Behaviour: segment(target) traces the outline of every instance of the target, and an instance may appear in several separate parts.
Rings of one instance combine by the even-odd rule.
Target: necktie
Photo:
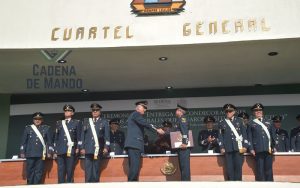
[[[94,118],[94,123],[96,123],[97,119],[98,118]]]
[[[260,118],[257,119],[261,122],[263,120]]]
[[[66,125],[68,125],[69,121],[68,119],[66,120],[64,121],[66,121]]]

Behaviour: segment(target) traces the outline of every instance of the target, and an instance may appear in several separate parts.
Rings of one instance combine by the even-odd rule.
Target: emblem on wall
[[[167,175],[171,175],[175,174],[176,170],[177,170],[174,164],[170,162],[165,162],[161,168],[161,170],[162,174]]]
[[[186,1],[184,0],[133,0],[131,4],[132,10],[132,12],[138,15],[160,15],[173,14],[177,14],[183,11],[185,9],[183,8],[186,3]]]

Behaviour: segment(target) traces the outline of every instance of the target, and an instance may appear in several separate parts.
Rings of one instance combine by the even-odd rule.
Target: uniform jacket
[[[97,121],[93,124],[95,124],[95,129],[98,139],[100,149],[101,148],[105,147],[105,148],[109,149],[110,143],[110,128],[107,120],[103,118],[99,117]],[[82,144],[81,149],[85,149],[85,153],[88,154],[94,154],[95,150],[95,142],[92,131],[91,126],[89,122],[89,118],[85,118],[83,122],[82,129],[81,140]],[[100,151],[99,154],[101,153]]]
[[[54,138],[54,145],[55,153],[59,154],[57,155],[65,154],[67,153],[68,147],[68,142],[67,137],[62,124],[62,120],[58,120],[56,124],[56,128]],[[78,146],[78,141],[80,141],[81,132],[80,131],[81,122],[80,121],[75,119],[71,119],[68,123],[67,126],[72,142],[74,142],[74,146],[72,148],[72,154],[76,153],[75,152],[75,148],[76,150]]]
[[[144,152],[144,128],[154,131],[154,127],[148,123],[146,121],[142,115],[138,112],[136,111],[132,113],[131,114],[128,119],[127,136],[125,142],[125,149],[128,148],[133,148],[138,149],[142,152]]]
[[[268,152],[269,150],[269,140],[263,128],[258,124],[252,120],[252,121],[249,122],[248,130],[247,130],[249,142],[250,142],[250,145],[249,149],[252,150],[253,150],[258,153],[259,152]],[[274,127],[270,122],[263,119],[262,122],[263,122],[266,127],[267,125],[268,130],[270,134],[271,149],[275,148],[274,147],[274,143],[275,131]]]
[[[292,129],[291,132],[290,136],[291,138],[291,150],[295,152],[300,152],[300,126],[297,127]]]
[[[274,137],[275,143],[275,147],[277,152],[288,152],[290,149],[290,143],[289,136],[287,131],[283,129],[275,129],[275,139]]]
[[[236,137],[231,129],[225,120],[226,119],[224,119],[220,121],[218,126],[219,128],[219,134],[218,136],[220,149],[225,149],[225,152],[239,151],[238,144]],[[247,139],[247,135],[245,127],[241,118],[234,117],[232,121],[233,126],[234,126],[237,131],[238,134],[242,136],[242,146],[245,148],[247,148],[249,144],[248,140]]]
[[[215,152],[219,152],[218,137],[218,130],[213,129],[211,130],[202,130],[199,132],[198,139],[198,143],[201,148],[202,152],[208,152],[208,150],[213,150]],[[210,144],[207,140],[209,136],[213,137],[216,139],[212,142]]]
[[[189,128],[189,124],[186,117],[184,115],[183,117],[177,118],[176,123],[174,125],[173,131],[180,131],[182,135],[182,143],[187,145],[189,140],[188,136]]]
[[[117,130],[114,134],[111,130],[110,133],[110,150],[111,152],[115,152],[116,155],[120,155],[123,154],[125,140],[125,136],[123,131]]]
[[[20,154],[25,154],[26,159],[27,158],[32,157],[42,157],[43,151],[43,147],[42,143],[39,138],[34,131],[31,126],[32,125],[29,125],[25,127],[21,140]],[[50,126],[46,125],[41,125],[37,127],[43,138],[46,145],[46,149],[47,149],[49,153],[49,150],[53,150],[52,139],[53,138],[52,135],[51,131]]]

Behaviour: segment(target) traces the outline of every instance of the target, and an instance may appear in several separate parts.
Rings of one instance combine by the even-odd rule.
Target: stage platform
[[[175,181],[180,181],[180,175],[178,163],[176,154],[161,154],[157,155],[144,155],[142,161],[142,167],[140,173],[140,181],[148,182]],[[201,153],[197,154],[191,154],[191,167],[192,181],[203,181],[216,182],[225,180],[224,156],[219,154],[206,154]],[[300,152],[296,153],[278,153],[274,154],[273,164],[274,180],[278,182],[300,182]],[[0,186],[17,185],[26,184],[25,163],[25,159],[6,159],[4,160],[0,160]],[[127,182],[127,156],[125,155],[103,159],[101,169],[100,182]],[[255,175],[254,158],[248,154],[245,154],[243,169],[243,181],[255,181]],[[53,184],[57,183],[57,164],[55,160],[47,160],[44,182],[46,184]],[[75,169],[75,183],[79,183],[84,182],[84,159],[79,159]]]
[[[30,187],[39,188],[90,188],[96,187],[107,188],[149,188],[159,187],[162,188],[166,187],[179,188],[185,187],[212,188],[234,188],[238,187],[249,188],[257,187],[257,188],[261,187],[261,188],[265,187],[280,188],[299,188],[300,183],[277,182],[194,182],[180,182],[176,181],[174,182],[124,182],[102,183],[84,183],[64,184],[60,184],[52,185],[54,184],[38,185],[27,185],[13,186],[13,188],[26,188]],[[7,188],[12,188],[12,186],[7,186]]]

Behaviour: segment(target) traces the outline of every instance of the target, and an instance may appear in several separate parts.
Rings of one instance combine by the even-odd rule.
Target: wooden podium
[[[140,172],[139,181],[180,181],[180,172],[178,162],[178,158],[176,154],[157,154],[155,155],[146,155],[142,157],[141,170]],[[224,156],[219,154],[195,153],[191,155],[191,177],[192,181],[224,181],[226,171],[225,169]],[[273,156],[273,166],[274,180],[276,181],[291,182],[300,182],[300,167],[299,163],[300,159],[300,152],[296,153],[278,153]],[[126,182],[127,180],[128,165],[127,156],[123,155],[101,160],[101,167],[100,182]],[[26,174],[25,170],[26,162],[22,158],[17,160],[0,160],[0,186],[17,185],[26,184]],[[245,154],[243,165],[243,181],[255,181],[254,171],[255,173],[255,167],[254,158],[248,154]],[[57,162],[54,160],[47,160],[45,169],[44,180],[44,184],[53,184],[57,183]],[[76,183],[84,182],[84,159],[79,159],[75,168],[74,179]],[[164,174],[165,170],[173,173]]]

